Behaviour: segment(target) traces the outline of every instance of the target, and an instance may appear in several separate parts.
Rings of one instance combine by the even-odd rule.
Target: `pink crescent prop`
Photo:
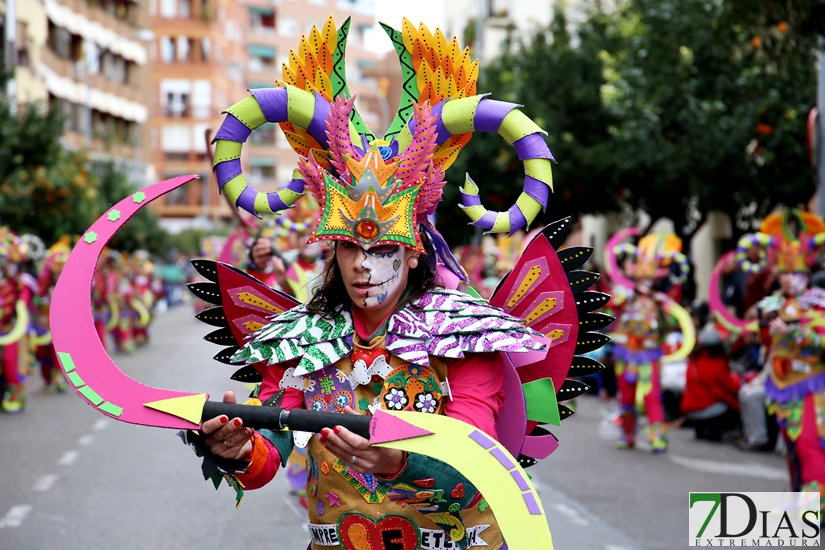
[[[637,227],[630,227],[615,233],[607,242],[605,246],[605,271],[607,276],[613,284],[625,287],[631,289],[635,288],[635,284],[632,280],[625,276],[618,265],[616,255],[614,251],[615,247],[631,237],[637,236],[641,234],[641,229]]]
[[[709,306],[716,319],[731,332],[738,334],[744,331],[753,332],[758,332],[759,328],[756,320],[747,321],[739,318],[732,314],[722,302],[720,288],[720,281],[723,268],[735,256],[735,251],[729,251],[720,258],[712,271],[709,283]]]
[[[181,186],[198,177],[190,174],[156,184],[134,194],[118,203],[92,225],[76,245],[67,261],[53,293],[50,322],[55,350],[60,363],[73,389],[91,405],[108,416],[128,423],[178,429],[190,429],[199,427],[199,418],[193,422],[147,407],[147,403],[174,398],[186,398],[204,403],[209,395],[187,393],[154,388],[142,384],[125,375],[106,352],[98,336],[93,319],[90,289],[99,256],[111,237],[142,207],[163,194]]]

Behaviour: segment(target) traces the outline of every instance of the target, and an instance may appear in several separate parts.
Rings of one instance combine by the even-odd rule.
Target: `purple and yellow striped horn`
[[[757,232],[757,233],[745,235],[738,241],[735,256],[741,268],[748,273],[761,273],[767,266],[767,255],[764,249],[766,247],[772,246],[775,242],[773,237],[765,233]],[[749,250],[754,247],[760,247],[760,258],[758,262],[754,263],[748,260],[747,256]]]
[[[331,108],[329,102],[317,93],[312,93],[287,85],[281,88],[254,89],[251,95],[225,110],[226,117],[215,137],[215,155],[213,169],[216,174],[221,192],[226,194],[234,205],[258,217],[282,211],[291,207],[304,193],[304,181],[294,172],[292,180],[278,192],[267,193],[259,192],[247,182],[242,172],[240,156],[243,145],[253,131],[267,122],[287,122],[304,129],[325,148],[327,144],[326,123]],[[360,145],[361,141],[354,126],[350,122],[350,137],[353,142]]]
[[[529,226],[541,210],[546,208],[552,187],[552,174],[551,163],[554,159],[542,136],[545,132],[518,109],[519,105],[488,99],[482,95],[451,100],[441,103],[432,110],[437,114],[437,143],[442,143],[454,135],[470,132],[496,132],[513,145],[525,168],[524,190],[510,209],[504,212],[489,211],[481,203],[478,188],[468,174],[461,192],[463,203],[461,207],[472,220],[472,225],[480,227],[487,233],[513,233],[519,229]],[[398,139],[402,147],[407,146],[409,131],[402,131]]]

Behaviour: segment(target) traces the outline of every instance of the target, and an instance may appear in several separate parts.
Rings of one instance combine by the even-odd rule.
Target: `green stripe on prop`
[[[85,383],[79,375],[75,372],[67,373],[67,377],[74,387],[80,387],[85,385]]]
[[[88,386],[84,386],[78,390],[80,394],[87,398],[93,405],[98,406],[103,402],[103,398],[92,389]]]
[[[239,175],[231,179],[223,186],[222,191],[229,198],[233,205],[236,205],[238,199],[242,192],[248,185],[243,174],[239,174]]]
[[[213,167],[218,165],[219,163],[237,159],[239,159],[241,154],[242,143],[221,139],[217,139],[215,147],[215,155],[213,165]]]
[[[510,233],[510,222],[509,213],[505,211],[497,213],[495,221],[493,227],[487,233]]]
[[[399,145],[399,153],[404,152],[410,144],[412,140],[412,135],[408,127],[404,125],[404,127],[398,135],[396,139]]]
[[[57,352],[58,359],[59,359],[63,368],[64,372],[68,373],[74,371],[76,367],[72,359],[70,354],[65,352]]]
[[[246,98],[226,109],[225,112],[233,115],[246,126],[253,130],[266,123],[266,118],[254,96],[251,95]]]
[[[498,132],[507,142],[512,143],[524,137],[538,132],[546,135],[546,132],[522,112],[517,109],[513,109],[504,118]]]
[[[442,116],[442,121],[449,132],[453,135],[474,131],[474,118],[480,100],[485,96],[481,95],[476,95],[466,98],[456,99],[447,101],[443,107]]]
[[[547,159],[529,159],[524,161],[524,165],[526,174],[548,185],[553,190],[552,163]]]
[[[560,426],[560,418],[554,385],[551,378],[543,378],[522,385],[527,409],[527,420]]]
[[[271,210],[266,194],[261,192],[257,192],[254,201],[254,209],[257,214],[272,214],[275,213]]]
[[[315,96],[311,93],[287,84],[288,106],[288,121],[302,128],[308,128],[314,115],[315,103]]]
[[[100,410],[109,414],[113,416],[120,416],[124,410],[122,408],[111,403],[107,401],[100,405],[99,408]]]
[[[516,204],[524,216],[527,221],[528,227],[541,211],[542,207],[540,203],[525,193],[523,193],[517,198]]]

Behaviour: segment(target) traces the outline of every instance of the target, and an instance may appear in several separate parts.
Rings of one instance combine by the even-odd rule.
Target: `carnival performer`
[[[32,303],[36,281],[28,274],[21,273],[20,264],[24,259],[21,253],[19,237],[4,226],[0,231],[0,331],[0,355],[2,362],[4,388],[3,389],[2,410],[8,413],[21,413],[25,407],[26,395],[25,383],[31,366],[31,357],[28,339],[28,335]]]
[[[66,379],[57,362],[49,328],[49,315],[51,303],[51,297],[58,278],[68,258],[70,251],[70,238],[67,236],[62,238],[49,248],[38,278],[39,293],[36,300],[37,304],[35,319],[35,334],[32,339],[35,344],[35,353],[40,366],[41,373],[44,383],[44,390],[48,393],[56,391],[66,391]]]
[[[607,273],[611,281],[613,298],[610,304],[617,319],[612,334],[613,355],[620,401],[621,434],[617,447],[625,449],[634,448],[636,444],[637,416],[643,413],[647,416],[647,436],[652,452],[661,454],[667,450],[668,443],[661,389],[661,362],[665,359],[684,359],[691,352],[695,338],[695,329],[688,313],[668,296],[653,289],[657,281],[671,276],[670,264],[676,262],[679,267],[678,283],[687,278],[689,271],[687,259],[681,252],[681,240],[673,234],[651,234],[641,238],[636,246],[621,241],[642,233],[639,228],[634,227],[616,233],[607,243]],[[682,347],[667,357],[662,348],[674,318],[683,334]],[[623,269],[619,268],[617,256],[624,256]]]
[[[321,288],[305,303],[268,318],[262,325],[246,312],[274,310],[265,301],[266,291],[234,271],[195,261],[196,268],[216,285],[192,287],[197,294],[222,305],[199,314],[206,323],[227,327],[206,338],[229,344],[228,329],[247,335],[215,358],[245,365],[232,378],[262,380],[251,403],[362,415],[381,409],[450,416],[473,426],[491,442],[515,438],[514,455],[527,466],[555,449],[555,438],[536,424],[557,422],[571,410],[555,406],[556,390],[569,399],[585,391],[585,384],[549,378],[549,370],[566,375],[574,353],[595,349],[607,340],[601,335],[579,331],[575,294],[595,284],[597,275],[574,270],[588,259],[590,249],[555,250],[569,230],[569,219],[553,224],[537,236],[489,302],[452,289],[468,279],[429,220],[441,199],[445,171],[473,131],[497,132],[515,145],[527,169],[525,192],[508,213],[489,212],[481,205],[477,189],[468,178],[463,195],[465,210],[481,229],[513,233],[528,224],[549,196],[550,154],[537,126],[513,105],[475,95],[477,64],[451,40],[404,20],[404,31],[385,28],[399,48],[399,59],[419,71],[418,93],[404,99],[384,139],[376,139],[359,116],[334,64],[326,64],[331,52],[342,52],[349,22],[337,31],[331,17],[322,30],[314,28],[284,71],[285,87],[253,91],[253,96],[232,107],[216,137],[215,168],[220,185],[236,205],[258,214],[285,209],[306,192],[318,201],[321,209],[307,242],[331,241],[333,253],[324,270]],[[316,434],[254,430],[227,416],[205,421],[197,437],[211,458],[242,461],[243,467],[226,473],[237,490],[260,488],[272,479],[296,444],[308,448],[307,496],[312,548],[376,549],[486,546],[492,549],[507,548],[491,508],[463,474],[428,456],[371,446],[368,440],[339,425]],[[239,160],[241,143],[265,120],[280,123],[300,157],[296,178],[279,194],[258,194],[242,179]],[[544,410],[554,418],[517,415],[525,424],[496,424],[504,418],[508,395],[527,397],[527,410]],[[613,318],[587,313],[586,326],[598,329]],[[599,293],[581,305],[590,312],[608,299]],[[542,381],[546,391],[523,392],[519,378],[522,383]],[[598,363],[580,358],[582,375],[596,371]],[[512,357],[535,352],[516,373]],[[223,400],[235,403],[235,394],[229,390]],[[240,280],[232,288],[223,277]],[[391,533],[382,524],[390,517]]]
[[[791,474],[791,485],[794,491],[820,492],[821,509],[825,511],[825,362],[822,357],[825,346],[825,289],[809,288],[809,268],[816,261],[815,253],[825,245],[825,222],[815,214],[789,208],[765,218],[758,233],[744,236],[738,243],[737,254],[743,269],[749,272],[761,272],[769,268],[778,275],[780,289],[757,304],[761,324],[768,326],[769,342],[765,364],[765,392],[771,408],[775,411],[782,435],[788,448],[788,458]],[[747,260],[748,251],[754,248],[761,249],[759,263]],[[745,330],[759,329],[752,323],[739,323]]]

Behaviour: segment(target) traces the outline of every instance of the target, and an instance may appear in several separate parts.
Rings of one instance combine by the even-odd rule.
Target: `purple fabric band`
[[[436,117],[435,121],[436,125],[436,135],[437,133],[436,144],[439,145],[453,136],[446,128],[442,119],[442,114],[444,106],[447,100],[444,100],[432,108],[432,114]]]
[[[460,190],[460,194],[462,198],[462,204],[467,207],[481,205],[481,200],[479,194],[470,195],[472,194],[467,194]]]
[[[215,166],[214,171],[216,174],[218,180],[219,188],[222,190],[224,186],[228,181],[242,173],[241,163],[240,159],[234,159],[232,160],[222,162]]]
[[[541,510],[538,504],[537,500],[535,496],[532,492],[526,492],[522,494],[522,495],[526,505],[531,515],[541,515]]]
[[[825,391],[825,373],[807,378],[784,389],[778,388],[771,377],[767,377],[765,385],[766,396],[773,401],[780,403],[785,403],[797,399],[804,398],[805,394],[818,393]]]
[[[262,88],[251,91],[259,105],[265,117],[268,122],[283,122],[288,120],[288,96],[286,88]]]
[[[659,359],[663,356],[663,351],[659,348],[647,350],[643,350],[634,352],[621,345],[616,344],[613,349],[613,355],[615,359],[628,363],[643,364],[650,363]]]
[[[497,212],[491,211],[487,211],[478,221],[469,224],[475,226],[480,227],[485,230],[488,231],[494,227],[495,221],[497,217]]]
[[[305,184],[304,180],[300,179],[293,179],[287,184],[286,188],[296,193],[304,193]]]
[[[253,187],[247,185],[242,191],[235,203],[237,208],[239,207],[250,213],[255,213],[254,204],[257,193]]]
[[[330,104],[316,90],[315,95],[315,107],[313,117],[307,129],[311,136],[315,138],[321,146],[326,149],[328,142],[326,131],[326,125],[331,109]]]
[[[284,203],[280,196],[276,193],[267,193],[267,198],[269,207],[273,212],[277,212],[286,210],[290,207]]]
[[[212,142],[214,143],[217,139],[221,139],[244,143],[252,132],[252,130],[242,123],[232,114],[227,114],[221,126],[215,136]]]
[[[515,141],[513,145],[517,153],[520,160],[524,160],[540,158],[552,160],[555,160],[553,156],[540,133],[536,132]]]
[[[526,175],[524,181],[524,192],[541,204],[543,209],[546,209],[549,200],[549,196],[551,191],[549,186],[543,182],[532,177],[533,176]]]
[[[508,470],[515,468],[516,464],[499,448],[495,448],[489,453],[494,457]]]
[[[503,120],[510,111],[517,107],[517,104],[482,98],[479,103],[474,118],[474,128],[476,132],[480,132],[497,133]]]
[[[478,430],[475,430],[469,434],[469,437],[485,449],[489,449],[495,446],[495,442],[489,438],[486,434]]]
[[[530,490],[530,487],[522,472],[522,471],[517,470],[510,471],[511,475],[518,485],[522,491],[526,491]]]
[[[521,211],[517,204],[514,204],[508,211],[510,222],[510,234],[512,234],[516,231],[527,226],[527,222],[526,218]]]

